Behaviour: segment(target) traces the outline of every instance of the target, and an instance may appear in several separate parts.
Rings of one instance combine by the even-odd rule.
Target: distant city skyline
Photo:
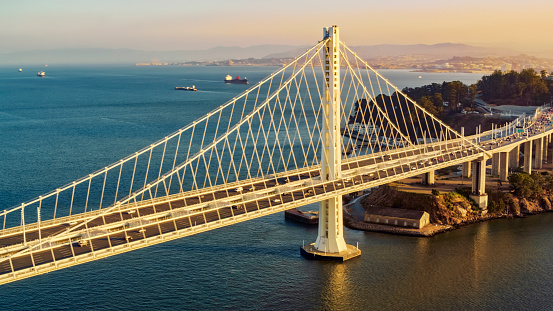
[[[0,53],[42,49],[73,48],[123,48],[160,51],[204,49],[219,46],[239,46],[243,47],[266,44],[311,45],[322,37],[322,27],[337,25],[341,28],[341,39],[349,45],[404,44],[432,44],[449,42],[500,48],[514,49],[521,52],[553,57],[553,41],[547,35],[547,23],[553,11],[553,0],[530,0],[523,2],[511,0],[466,0],[461,3],[457,2],[430,0],[422,2],[403,0],[375,3],[359,0],[343,1],[336,7],[331,7],[334,1],[291,1],[265,2],[246,0],[223,1],[219,0],[194,2],[171,0],[147,1],[143,0],[127,1],[110,1],[106,0],[88,1],[55,0],[51,1],[27,0],[15,1],[0,0]]]

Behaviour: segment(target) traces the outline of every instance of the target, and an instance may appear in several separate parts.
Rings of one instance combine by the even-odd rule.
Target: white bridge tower
[[[324,48],[324,91],[325,96],[323,104],[322,137],[323,148],[321,152],[321,182],[333,181],[341,178],[341,151],[342,139],[340,131],[340,106],[340,70],[339,29],[336,25],[328,28],[323,28],[323,39],[328,40]],[[302,255],[314,259],[330,259],[345,260],[360,255],[360,251],[355,247],[346,244],[343,232],[343,218],[342,195],[338,195],[320,202],[318,236],[315,243],[302,247]]]

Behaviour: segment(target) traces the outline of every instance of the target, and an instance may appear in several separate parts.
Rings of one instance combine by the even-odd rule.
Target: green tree
[[[475,98],[477,94],[478,90],[478,88],[477,84],[472,84],[468,87],[469,97],[469,103],[472,110],[474,110],[474,104]]]
[[[438,112],[434,104],[429,96],[423,96],[417,103],[427,111],[432,114],[436,116],[438,115]]]
[[[526,84],[523,82],[519,82],[517,86],[518,91],[520,99],[522,99],[523,95],[524,92],[526,88]]]
[[[431,99],[431,100],[436,108],[438,115],[441,115],[443,112],[443,103],[444,101],[441,93],[434,93],[434,94]]]
[[[548,180],[538,172],[534,171],[531,175],[524,173],[516,173],[509,176],[508,179],[509,182],[514,194],[522,198],[536,199],[540,198],[544,191],[544,187],[548,187]]]
[[[456,111],[460,109],[458,105],[462,99],[466,97],[468,93],[466,85],[459,81],[453,81],[448,83],[444,82],[445,84],[445,96],[450,104],[450,108]]]
[[[549,194],[553,193],[553,175],[546,175],[544,178],[544,183],[543,187],[545,191]]]
[[[503,98],[504,88],[504,84],[505,84],[502,70],[495,70],[492,74],[487,76],[483,76],[481,80],[479,80],[477,84],[479,88],[482,92],[485,100],[495,99],[499,98]]]
[[[548,71],[542,70],[539,75],[533,68],[523,69],[520,73],[513,71],[509,71],[504,73],[499,70],[494,71],[491,75],[482,77],[478,82],[478,90],[482,92],[483,98],[487,100],[516,99],[522,104],[527,104],[540,105],[551,100],[553,96],[553,82],[546,79]]]
[[[511,187],[515,195],[524,198],[530,198],[533,193],[532,189],[533,185],[533,181],[529,174],[525,173],[517,173],[509,175],[508,180]]]

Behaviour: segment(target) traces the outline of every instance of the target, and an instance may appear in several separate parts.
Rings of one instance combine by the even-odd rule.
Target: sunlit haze
[[[293,1],[287,0],[273,1],[229,0],[195,1],[167,0],[149,1],[142,0],[128,1],[97,0],[93,1],[58,0],[54,1],[24,0],[12,1],[2,0],[0,6],[0,53],[40,49],[71,48],[124,48],[160,51],[202,49],[218,46],[248,46],[266,44],[309,45],[320,39],[322,26],[340,25],[342,39],[349,45],[404,44],[433,44],[445,42],[461,43],[480,46],[507,48],[526,53],[543,53],[553,51],[553,40],[547,35],[553,10],[553,0],[484,0],[447,1],[439,0],[416,1],[408,0],[382,1]]]

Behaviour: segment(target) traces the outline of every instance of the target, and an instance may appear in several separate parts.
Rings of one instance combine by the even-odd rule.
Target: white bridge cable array
[[[290,122],[295,122],[294,126],[308,127],[309,116],[298,117],[294,112],[286,121],[285,109],[303,109],[299,92],[307,77],[302,68],[314,64],[312,58],[320,57],[319,52],[325,43],[321,42],[306,52],[294,62],[277,71],[236,97],[185,127],[149,146],[125,158],[89,175],[32,200],[0,213],[3,218],[3,229],[28,223],[47,220],[95,210],[100,210],[131,202],[136,202],[231,182],[246,178],[265,176],[276,172],[278,165],[287,167],[291,160],[290,143],[284,140]],[[318,161],[314,156],[319,145],[310,143],[312,161]],[[302,164],[316,165],[305,157]],[[301,68],[297,63],[306,58]],[[291,138],[293,143],[298,139],[297,135]],[[297,94],[292,94],[293,83]],[[267,140],[273,140],[273,145],[268,145]],[[9,216],[19,219],[12,222]],[[278,164],[272,161],[278,156]],[[313,107],[316,103],[306,103]],[[262,148],[257,147],[261,142]]]
[[[233,189],[252,182],[273,182],[288,172],[305,172],[315,180],[318,175],[322,145],[323,124],[330,122],[323,116],[324,88],[324,51],[326,40],[323,40],[290,63],[216,109],[172,134],[141,150],[102,169],[46,194],[0,213],[0,236],[12,232],[23,232],[23,244],[31,246],[14,255],[48,247],[57,247],[51,242],[78,230],[87,230],[87,236],[92,236],[88,223],[111,212],[155,202],[171,197],[208,193],[214,189]],[[345,163],[352,168],[360,167],[359,163],[376,154],[408,159],[420,159],[421,146],[436,146],[453,149],[460,152],[443,153],[447,161],[463,157],[462,149],[482,149],[465,138],[425,110],[390,83],[342,43],[340,47],[341,67],[341,147]],[[42,228],[62,221],[69,222],[78,218],[80,223],[64,231],[54,234],[42,234]],[[408,167],[398,166],[399,173],[408,172],[412,166],[425,165],[413,160]],[[25,233],[29,229],[38,230],[37,237],[28,240]]]

